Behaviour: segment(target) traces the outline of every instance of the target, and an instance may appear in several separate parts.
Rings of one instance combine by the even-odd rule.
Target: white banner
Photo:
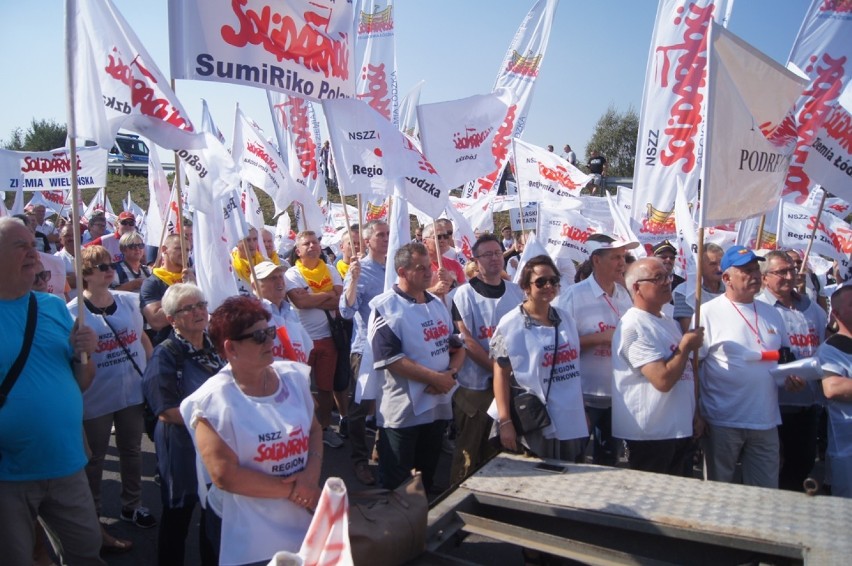
[[[716,228],[704,228],[704,237],[705,243],[713,243],[718,245],[725,249],[737,243],[738,232]]]
[[[776,147],[766,139],[764,131],[770,131],[781,122],[805,86],[805,81],[717,24],[711,23],[709,38],[708,59],[707,126],[705,139],[700,227],[731,222],[763,214],[775,208],[779,201],[793,145]]]
[[[793,130],[796,136],[796,147],[786,181],[785,193],[796,193],[796,200],[800,203],[804,201],[813,183],[818,183],[828,188],[831,192],[848,200],[852,200],[852,116],[839,103],[839,97],[852,78],[850,67],[852,59],[852,23],[849,6],[843,3],[813,0],[792,50],[788,66],[807,76],[811,81],[796,103],[795,113],[779,129],[784,136]]]
[[[583,216],[589,219],[599,227],[601,233],[610,234],[614,231],[614,223],[607,200],[603,198],[594,196],[582,196],[577,199],[581,203],[579,208]],[[672,216],[672,222],[674,221]]]
[[[358,12],[356,22],[355,52],[356,56],[355,60],[361,70],[356,73],[356,97],[366,102],[395,126],[399,126],[399,107],[395,45],[394,0],[360,0],[357,5]]]
[[[567,197],[577,197],[592,177],[584,173],[554,152],[548,151],[544,148],[524,142],[517,138],[513,139],[515,174],[518,191],[522,202],[555,201],[561,202]]]
[[[640,226],[637,235],[643,243],[675,237],[675,227],[672,215],[678,181],[684,186],[689,202],[696,199],[700,167],[701,136],[706,92],[707,31],[710,21],[726,22],[730,9],[729,0],[660,0],[648,56],[635,162],[632,216]]]
[[[524,230],[528,231],[537,229],[539,205],[538,203],[529,203],[522,206],[523,216],[518,208],[509,209],[510,224],[513,231],[519,231]],[[523,223],[521,221],[521,217],[523,217]]]
[[[462,196],[477,198],[491,191],[497,182],[509,158],[511,137],[521,137],[525,127],[526,118],[532,98],[533,91],[547,47],[553,19],[558,0],[537,0],[517,30],[501,65],[493,90],[507,88],[512,93],[514,102],[508,109],[491,147],[492,171],[487,175],[466,186]]]
[[[492,197],[481,198],[479,199],[463,199],[451,196],[449,199],[450,205],[463,215],[474,230],[479,230],[483,232],[494,232],[493,216],[492,212],[497,212],[492,207]],[[516,196],[513,207],[517,208],[517,198]],[[509,208],[504,208],[500,210],[509,210]],[[504,197],[493,197],[494,198],[506,198]]]
[[[840,261],[849,259],[852,252],[852,226],[835,216],[823,214],[817,227],[816,233],[811,252],[819,254]],[[784,201],[781,207],[781,227],[778,240],[779,247],[800,249],[808,247],[816,221],[816,210]]]
[[[192,207],[209,213],[216,207],[215,203],[230,190],[237,188],[240,182],[239,173],[233,157],[215,136],[207,131],[200,134],[205,140],[205,147],[193,150],[180,150],[175,152],[182,162],[181,171],[185,173],[189,182],[186,199]]]
[[[355,81],[352,56],[354,52],[353,9],[351,1],[319,0],[169,0],[169,35],[171,71],[174,78],[226,82],[285,92],[301,98],[317,101],[354,95]]]
[[[59,148],[51,151],[37,152],[15,151],[0,149],[0,186],[4,190],[16,190],[20,187],[27,191],[68,191],[71,186],[71,167],[70,150],[66,148]],[[79,147],[76,152],[78,189],[85,189],[105,187],[107,168],[107,150],[99,147]]]
[[[72,19],[67,40],[69,72],[72,76],[73,90],[70,94],[69,113],[74,112],[75,132],[68,131],[71,138],[95,140],[103,149],[111,148],[119,128],[127,128],[143,134],[162,147],[172,149],[201,147],[205,139],[195,135],[192,123],[171,88],[168,79],[164,76],[130,27],[110,0],[66,0],[66,18]]]
[[[600,224],[586,217],[583,213],[576,211],[562,211],[552,207],[543,207],[539,212],[539,222],[538,239],[544,246],[551,258],[567,257],[576,262],[584,262],[590,255],[586,245],[589,235],[597,233],[605,233]]]
[[[449,187],[456,187],[490,173],[494,167],[492,147],[507,111],[512,102],[512,93],[504,88],[489,94],[473,96],[456,100],[417,106],[417,114],[423,150]]]

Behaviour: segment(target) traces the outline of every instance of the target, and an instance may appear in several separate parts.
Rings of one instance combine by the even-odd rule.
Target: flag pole
[[[755,249],[760,249],[763,237],[764,228],[765,224],[766,216],[765,214],[761,216],[759,223],[755,245]]]
[[[71,48],[71,44],[76,42],[76,32],[73,19],[76,15],[69,12],[74,4],[66,0],[65,26],[66,38],[66,86],[68,90],[68,118],[67,133],[71,165],[71,195],[72,203],[77,203],[79,197],[76,136],[77,136],[74,94],[75,89],[72,59],[75,50]],[[72,205],[71,210],[74,256],[74,267],[76,282],[80,297],[82,297],[82,290],[83,280],[81,258],[81,240],[79,210]],[[77,318],[79,327],[85,326],[85,308],[79,308]],[[80,358],[82,365],[88,364],[88,356],[87,352],[80,352]]]
[[[820,224],[820,221],[826,200],[827,192],[823,187],[820,187],[822,194],[816,217],[813,224],[813,228],[802,260],[802,264],[799,270],[799,276],[804,275],[806,268],[808,259],[811,252],[817,229]]]
[[[255,266],[253,260],[253,256],[251,255],[247,245],[248,236],[241,241],[241,243],[243,250],[248,262],[250,274],[250,281],[253,285],[256,293],[261,301],[264,299],[256,273]]]
[[[693,330],[699,327],[702,293],[704,253],[704,227],[698,227],[698,253],[696,269],[696,281],[695,298],[694,319]],[[696,391],[696,400],[697,402],[698,388],[699,362],[698,355],[699,349],[697,346],[693,353],[692,362]]]
[[[433,235],[438,267],[439,269],[443,268],[442,261],[442,255],[440,251],[440,247],[438,241],[438,236],[437,221],[433,217],[432,221],[433,229]]]
[[[357,202],[359,225],[358,240],[359,238],[359,247],[362,257],[365,253],[365,249],[362,233],[364,226],[364,219],[363,210],[362,195],[358,193],[357,198]]]
[[[186,244],[184,236],[183,223],[183,210],[181,192],[180,159],[177,151],[174,152],[175,168],[176,190],[177,212],[178,218],[175,226],[180,226],[180,245],[182,261],[182,265],[184,270],[188,268],[187,253]],[[171,79],[171,87],[176,97],[176,82],[174,78]]]

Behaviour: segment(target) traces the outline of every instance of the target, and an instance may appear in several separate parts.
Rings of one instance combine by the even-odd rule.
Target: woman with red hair
[[[270,315],[257,299],[246,297],[231,297],[212,313],[208,331],[216,349],[228,364],[181,403],[181,414],[189,428],[211,485],[206,497],[208,508],[208,536],[220,555],[220,564],[266,563],[279,550],[298,552],[320,495],[319,481],[322,461],[322,430],[314,415],[314,405],[310,390],[310,371],[308,366],[297,362],[273,360],[273,345],[276,327],[269,324]]]

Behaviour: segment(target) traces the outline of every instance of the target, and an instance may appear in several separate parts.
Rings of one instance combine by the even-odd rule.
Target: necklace
[[[733,301],[729,297],[728,299],[729,301],[734,308],[741,317],[746,324],[750,330],[755,336],[758,345],[762,345],[762,342],[759,331],[759,320],[757,311],[755,303],[753,301],[752,303],[754,314],[754,326],[748,321],[744,315]]]
[[[88,309],[95,314],[99,314],[102,316],[107,316],[112,309],[115,303],[111,296],[109,296],[111,303],[104,307],[100,307],[95,305],[90,298],[84,296],[84,301]]]

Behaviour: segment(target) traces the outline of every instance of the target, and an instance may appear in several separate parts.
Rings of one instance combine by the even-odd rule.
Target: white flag
[[[216,125],[211,114],[206,100],[202,98],[202,117],[201,130],[212,134],[224,145],[226,140],[222,132]]]
[[[91,219],[92,215],[98,213],[102,213],[106,216],[107,231],[114,231],[117,217],[111,204],[105,192],[105,188],[100,188],[96,193],[86,208],[81,219],[86,223]]]
[[[489,174],[495,166],[491,150],[512,100],[512,94],[507,88],[489,94],[473,96],[457,100],[420,105],[416,108],[423,150],[449,187],[455,187]]]
[[[404,96],[400,104],[400,111],[399,129],[406,135],[417,143],[420,143],[420,130],[417,118],[417,108],[419,104],[420,94],[425,81],[421,80]]]
[[[279,146],[279,153],[293,180],[307,188],[310,193],[316,197],[325,189],[325,180],[320,170],[320,134],[312,103],[304,99],[277,92],[267,91],[267,96],[273,120],[273,125]]]
[[[144,135],[162,147],[172,149],[202,147],[204,139],[195,135],[192,123],[164,76],[130,27],[110,0],[66,0],[66,18],[70,19],[68,43],[69,62],[74,88],[70,95],[69,113],[73,112],[75,131],[69,133],[69,137],[94,140],[103,148],[110,148],[120,127],[131,129]]]
[[[355,96],[366,102],[395,126],[399,126],[398,92],[395,44],[394,0],[360,0],[357,5],[359,10],[356,17],[355,60],[359,70],[355,73],[356,83]]]
[[[720,26],[711,22],[708,52],[707,128],[705,137],[700,227],[731,222],[763,214],[773,209],[779,202],[793,146],[775,147],[767,140],[762,130],[770,131],[782,121],[804,87],[805,81]]]
[[[221,207],[217,207],[209,213],[198,209],[194,215],[194,226],[193,235],[195,242],[193,250],[194,267],[196,276],[196,282],[208,303],[208,311],[212,313],[226,298],[239,294],[231,266],[230,253],[231,248],[225,237],[224,220]],[[223,199],[220,198],[218,202],[222,205]]]
[[[589,235],[597,233],[605,233],[600,224],[586,217],[584,211],[563,211],[553,207],[542,207],[539,214],[539,222],[538,239],[552,258],[567,257],[576,262],[584,262],[590,254],[586,246]],[[605,200],[599,199],[605,204]]]
[[[554,152],[548,151],[544,148],[524,142],[514,137],[513,142],[516,183],[521,202],[535,202],[542,201],[561,202],[566,198],[579,196],[582,189],[591,181],[592,177],[584,173]]]
[[[806,247],[811,238],[815,224],[817,229],[813,241],[812,252],[841,261],[849,259],[852,252],[852,227],[843,220],[832,215],[821,215],[819,223],[816,224],[816,209],[804,207],[784,200],[781,205],[781,223],[779,231],[778,246],[786,248],[802,249]]]
[[[682,185],[676,191],[675,210],[674,209],[677,232],[678,251],[673,272],[684,279],[683,287],[687,304],[694,308],[697,272],[697,255],[696,228]]]

